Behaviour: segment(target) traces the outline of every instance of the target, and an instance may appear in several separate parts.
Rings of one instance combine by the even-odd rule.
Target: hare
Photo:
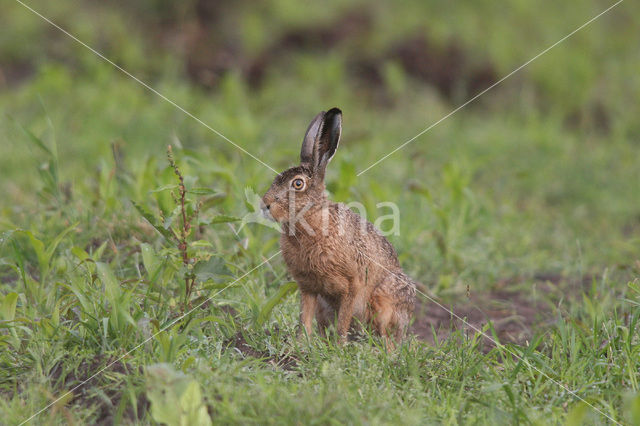
[[[390,346],[404,337],[413,313],[416,283],[402,271],[393,246],[373,225],[342,204],[329,201],[326,197],[324,179],[327,165],[336,152],[341,137],[342,113],[337,107],[321,112],[310,123],[303,140],[300,157],[300,165],[278,174],[262,199],[262,210],[265,215],[281,224],[282,230],[280,245],[289,272],[298,284],[301,296],[300,320],[307,334],[311,335],[314,316],[321,333],[337,319],[337,332],[341,342],[345,342],[353,319],[372,326]]]

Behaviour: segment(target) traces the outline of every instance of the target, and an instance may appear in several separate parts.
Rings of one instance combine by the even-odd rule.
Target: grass
[[[608,6],[600,2],[581,2],[579,7],[514,1],[507,6],[408,3],[403,7],[382,4],[371,11],[373,32],[326,50],[293,50],[268,69],[262,86],[253,87],[239,68],[223,74],[211,90],[185,77],[180,51],[154,44],[163,8],[149,1],[139,26],[130,24],[139,14],[120,5],[32,5],[277,170],[295,163],[305,125],[321,109],[339,105],[345,113],[343,141],[326,177],[333,200],[363,202],[371,219],[386,213],[375,204],[391,200],[400,207],[400,235],[391,237],[406,271],[424,284],[424,290],[452,309],[507,291],[541,308],[538,318],[518,317],[530,332],[524,339],[505,336],[498,321],[474,323],[501,343],[493,346],[467,328],[416,334],[395,353],[387,354],[376,337],[367,335],[344,346],[315,337],[308,341],[295,339],[299,298],[278,252],[278,235],[272,228],[240,221],[252,208],[247,189],[262,195],[274,177],[271,171],[60,34],[16,3],[7,5],[0,22],[7,30],[0,38],[0,60],[29,68],[24,78],[0,80],[0,137],[2,141],[0,225],[0,415],[5,424],[19,424],[53,402],[32,423],[299,423],[593,424],[640,423],[640,207],[639,106],[640,82],[636,50],[638,6],[626,2],[376,167],[357,177],[357,173],[469,98],[463,89],[447,97],[390,58],[380,58],[383,82],[372,86],[354,77],[348,62],[361,50],[372,57],[410,34],[425,33],[437,44],[454,38],[474,62],[488,61],[501,77]],[[273,1],[262,9],[241,4],[224,12],[243,31],[225,27],[219,31],[242,45],[248,58],[290,29],[314,25],[307,12],[318,12],[318,22],[332,23],[350,9],[340,1],[302,13],[292,1]],[[440,309],[420,298],[419,325]],[[188,17],[194,2],[184,2],[184,10],[170,10],[171,15]],[[165,154],[171,144],[173,165]]]

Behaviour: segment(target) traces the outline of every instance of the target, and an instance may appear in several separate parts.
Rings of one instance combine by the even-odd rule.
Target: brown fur
[[[308,335],[312,334],[312,322],[315,317],[321,332],[337,319],[337,333],[344,342],[354,319],[366,324],[371,324],[390,346],[405,335],[413,311],[415,295],[415,282],[403,272],[394,249],[387,239],[371,224],[342,204],[329,201],[325,196],[324,176],[325,168],[337,148],[341,127],[341,115],[339,110],[333,109],[326,113],[319,114],[310,125],[304,140],[301,155],[301,165],[287,170],[278,175],[263,198],[265,208],[274,219],[282,224],[283,230],[280,242],[283,255],[289,271],[298,284],[301,294],[301,322]],[[297,190],[291,185],[296,178],[304,180],[304,190]]]

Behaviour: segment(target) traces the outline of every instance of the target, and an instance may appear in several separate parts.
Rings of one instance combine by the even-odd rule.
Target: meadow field
[[[269,1],[142,0],[135,2],[5,0],[0,7],[0,374],[0,424],[568,424],[640,424],[640,72],[640,4],[629,0],[426,2]],[[327,190],[334,201],[363,203],[370,221],[389,213],[379,203],[395,202],[399,211],[399,232],[389,237],[406,272],[419,282],[416,312],[407,341],[388,352],[381,339],[367,331],[341,346],[335,336],[298,338],[299,293],[279,253],[279,233],[259,219],[258,201],[277,173],[299,162],[300,143],[311,117],[336,105],[344,114],[342,142],[327,171]]]

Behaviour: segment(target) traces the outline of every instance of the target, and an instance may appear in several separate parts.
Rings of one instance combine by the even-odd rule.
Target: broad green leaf
[[[156,276],[159,270],[162,265],[162,259],[158,257],[158,256],[154,249],[150,245],[146,243],[141,243],[141,250],[143,261],[144,266],[148,273],[151,280],[155,279]]]
[[[218,215],[208,218],[204,218],[200,220],[200,224],[208,225],[213,224],[224,223],[240,221],[241,219],[237,217],[225,215]]]
[[[259,212],[260,210],[261,197],[252,190],[254,189],[250,187],[246,187],[244,193],[245,191],[245,205],[250,212]]]
[[[585,424],[585,418],[589,410],[589,406],[583,402],[577,402],[569,411],[565,425],[568,426],[577,426]]]
[[[180,402],[183,413],[183,418],[181,418],[181,424],[185,425],[208,426],[212,424],[211,419],[208,414],[206,406],[203,401],[200,386],[197,381],[192,381],[188,384],[187,388],[180,398]]]
[[[108,241],[104,241],[94,252],[92,249],[91,253],[92,259],[97,260],[101,259],[105,249],[106,249]]]
[[[196,195],[214,195],[219,193],[215,190],[211,188],[201,187],[196,187],[188,190],[188,193]]]
[[[207,209],[224,201],[227,196],[227,193],[223,192],[218,192],[216,193],[211,195],[201,200],[201,210],[203,211]]]
[[[172,224],[176,218],[180,219],[176,222],[178,226],[181,226],[182,222],[181,220],[182,208],[179,204],[173,210],[170,215],[166,216],[164,222],[162,226],[165,229],[169,230]]]
[[[80,247],[75,246],[70,249],[72,254],[80,260],[84,261],[91,258],[90,257],[88,253]]]
[[[18,297],[18,293],[12,292],[4,296],[0,304],[0,314],[2,315],[2,319],[7,321],[11,321],[15,319],[15,314]]]
[[[140,214],[146,219],[148,223],[152,226],[163,236],[170,241],[173,237],[173,234],[169,230],[164,228],[163,226],[159,224],[153,214],[150,212],[143,206],[139,204],[134,201],[131,201],[133,205]]]
[[[75,279],[71,284],[62,283],[58,283],[59,286],[66,288],[72,292],[76,297],[82,308],[83,312],[91,312],[91,305],[90,301],[80,288],[80,286],[76,283],[74,281],[80,281],[80,279]]]
[[[208,426],[212,424],[198,382],[192,379],[183,373],[175,370],[170,364],[155,364],[146,368],[147,397],[151,403],[150,413],[154,421],[172,426],[185,426],[189,425]]]
[[[54,307],[51,317],[51,321],[54,326],[58,328],[60,321],[60,306],[61,300],[58,300]]]
[[[36,254],[38,260],[39,268],[41,275],[41,280],[45,276],[48,271],[48,262],[46,258],[45,246],[43,242],[34,236],[32,232],[28,231],[23,231],[28,237],[32,247]]]
[[[640,424],[640,392],[628,401],[627,408],[628,408],[630,424],[636,424],[636,425]]]
[[[191,245],[193,247],[205,247],[209,248],[214,246],[208,241],[204,240],[197,240],[199,241],[192,242]]]
[[[68,227],[58,234],[50,244],[46,252],[47,260],[49,263],[57,247],[66,235],[73,230],[80,224],[77,222]]]
[[[46,247],[45,243],[36,237],[31,231],[21,230],[19,232],[27,236],[38,260],[39,268],[41,276],[41,281],[45,279],[49,271],[50,263],[55,251],[60,243],[67,234],[77,227],[79,223],[76,222],[59,233]]]
[[[150,191],[151,193],[162,192],[167,190],[171,190],[179,188],[177,184],[168,184],[170,185],[165,185],[154,190]]]
[[[220,282],[218,283],[207,283],[202,286],[202,289],[207,290],[211,290],[222,289],[227,287],[231,285],[230,284],[226,282]]]
[[[120,294],[120,285],[109,265],[101,262],[96,262],[99,277],[101,281],[105,288],[105,294],[110,303],[114,304],[117,298]]]
[[[224,259],[217,256],[212,256],[209,260],[197,262],[193,270],[198,280],[202,282],[210,279],[217,280],[231,275],[230,271],[227,267]]]

